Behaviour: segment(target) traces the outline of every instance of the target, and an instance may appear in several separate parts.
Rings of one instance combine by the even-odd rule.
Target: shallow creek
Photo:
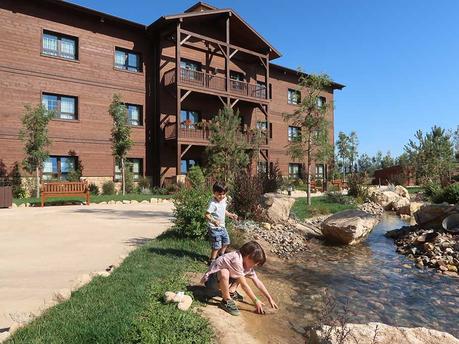
[[[323,294],[324,288],[335,299],[338,305],[337,309],[342,309],[342,305],[347,304],[349,322],[356,323],[382,322],[390,325],[412,327],[425,327],[448,332],[459,338],[459,328],[457,324],[459,317],[459,278],[445,276],[429,270],[418,270],[411,261],[396,252],[393,240],[383,236],[386,231],[402,227],[408,223],[393,215],[384,215],[383,219],[363,244],[350,247],[341,247],[327,246],[317,242],[310,242],[307,250],[293,261],[281,266],[266,269],[266,277],[276,284],[277,290],[273,293],[287,294],[290,301],[285,304],[284,315],[286,315],[290,324],[300,332],[302,328],[315,322],[324,301]],[[288,283],[290,290],[282,290],[283,281]]]

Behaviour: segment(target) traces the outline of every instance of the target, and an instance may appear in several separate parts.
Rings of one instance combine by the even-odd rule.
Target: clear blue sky
[[[428,130],[434,125],[452,129],[459,125],[459,0],[393,0],[379,1],[357,0],[288,1],[258,0],[210,0],[206,2],[219,8],[232,8],[284,55],[273,62],[292,68],[302,67],[308,73],[328,73],[334,81],[347,85],[342,91],[336,91],[335,104],[335,136],[340,131],[349,132],[355,129],[360,139],[359,152],[374,155],[378,149],[396,156],[403,152],[403,147],[414,134],[417,129]],[[71,2],[143,24],[150,24],[162,15],[179,13],[198,1],[120,0],[71,0]]]

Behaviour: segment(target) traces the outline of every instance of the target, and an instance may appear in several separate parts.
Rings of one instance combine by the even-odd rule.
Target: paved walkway
[[[64,288],[71,288],[80,275],[104,270],[137,246],[158,235],[170,226],[172,214],[172,204],[168,203],[149,204],[71,206],[32,208],[0,209],[0,329],[12,325],[10,314],[33,312],[52,298],[55,291]]]

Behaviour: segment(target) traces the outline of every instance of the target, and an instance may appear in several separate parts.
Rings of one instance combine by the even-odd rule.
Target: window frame
[[[124,48],[117,46],[115,46],[114,51],[114,63],[113,67],[115,70],[134,73],[143,73],[143,59],[142,54],[136,51]],[[134,70],[128,69],[132,67],[129,64],[129,54],[136,55],[138,59],[138,69]],[[125,54],[125,62],[123,65],[119,64],[117,64],[116,59],[117,52],[121,52]]]
[[[50,155],[47,160],[54,159],[56,159],[56,167],[57,171],[56,175],[53,171],[51,173],[47,172],[45,172],[45,166],[43,166],[42,175],[43,180],[51,181],[54,180],[63,180],[63,181],[67,180],[66,176],[71,172],[62,172],[62,160],[63,158],[68,159],[72,158],[73,162],[73,171],[76,171],[78,168],[78,160],[79,162],[78,156],[70,155]],[[51,178],[47,178],[50,174]],[[47,162],[46,160],[45,163]]]
[[[299,105],[301,102],[301,91],[299,90],[288,88],[287,103],[291,105]],[[293,96],[290,95],[296,94],[296,101]]]
[[[131,163],[136,160],[139,160],[139,173],[135,175],[133,171],[133,178],[134,182],[137,182],[140,178],[144,177],[144,165],[143,167],[144,159],[142,158],[135,158],[127,157],[125,163],[127,163],[127,162]],[[121,182],[122,176],[121,166],[116,164],[116,160],[115,159],[114,170],[114,174],[113,178],[114,182]],[[118,173],[117,169],[118,167],[119,171]]]
[[[124,103],[125,107],[126,105],[127,113],[128,125],[132,127],[143,127],[144,125],[144,119],[143,110],[143,106],[139,104],[128,103]],[[139,124],[132,124],[130,116],[129,109],[130,105],[132,107],[137,107],[139,112]]]
[[[295,126],[290,126],[289,124],[288,129],[288,141],[291,142],[295,141],[300,138],[301,138],[301,127]],[[293,132],[294,130],[292,129],[297,129],[297,133],[294,137],[294,135],[291,135],[291,131]]]
[[[199,166],[200,164],[199,160],[197,159],[181,159],[180,163],[181,165],[181,175],[187,175],[192,166]],[[183,170],[183,162],[185,162],[186,167]],[[189,163],[192,161],[194,161],[194,164]]]
[[[44,107],[46,107],[48,111],[53,111],[57,115],[51,119],[53,120],[72,121],[79,121],[79,105],[78,98],[77,96],[67,95],[42,91],[41,94],[41,104],[45,105],[43,103],[43,101],[45,96],[53,96],[57,97],[57,110],[49,110],[47,106]],[[73,98],[74,102],[74,109],[73,118],[66,118],[62,117],[62,115],[61,98]],[[63,113],[66,114],[71,114],[69,113]]]
[[[68,61],[79,61],[79,37],[67,34],[61,33],[43,28],[41,34],[41,47],[40,51],[42,56],[55,58],[62,59]],[[46,51],[44,47],[44,43],[45,35],[55,36],[57,41],[57,47],[56,54],[51,53]],[[61,43],[62,39],[66,39],[74,41],[74,57],[68,57],[68,55],[63,55],[61,51],[62,51]]]
[[[201,118],[201,114],[199,111],[186,109],[181,109],[180,114],[180,128],[183,129],[196,129],[196,124],[200,122],[202,117]],[[196,122],[191,123],[189,126],[186,126],[186,121],[190,119],[189,118],[190,113],[194,113],[197,115],[197,119]],[[184,120],[182,120],[182,113],[186,113],[186,119]]]
[[[289,179],[301,179],[302,173],[302,164],[300,163],[289,163],[288,166],[288,173]],[[291,167],[293,170],[293,167],[297,167],[298,169],[297,175],[291,172]]]

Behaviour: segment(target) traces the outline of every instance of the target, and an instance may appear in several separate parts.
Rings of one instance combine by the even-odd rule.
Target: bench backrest
[[[59,193],[86,192],[87,188],[87,183],[85,182],[46,182],[48,183],[43,183],[42,186],[41,191],[47,193]]]

